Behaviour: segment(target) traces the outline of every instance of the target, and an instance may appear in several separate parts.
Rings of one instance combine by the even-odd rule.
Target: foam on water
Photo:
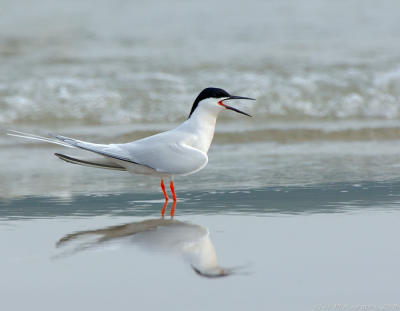
[[[315,0],[299,4],[291,1],[269,2],[249,1],[245,4],[222,1],[212,4],[213,10],[208,10],[207,3],[194,3],[184,6],[176,1],[154,5],[150,2],[109,3],[104,1],[73,2],[66,4],[43,1],[33,4],[26,0],[23,11],[12,1],[5,1],[1,10],[0,31],[0,125],[40,124],[65,126],[71,123],[104,125],[129,124],[135,122],[156,123],[162,121],[177,122],[186,116],[194,99],[200,90],[210,85],[222,87],[233,93],[256,97],[258,102],[242,104],[248,111],[264,121],[279,120],[290,122],[294,120],[378,119],[400,120],[400,44],[396,11],[400,4],[392,0],[389,6],[366,5],[360,0],[341,3]],[[222,119],[233,120],[238,116],[226,113]]]
[[[198,91],[210,84],[201,82],[207,80],[207,76],[214,76],[214,85],[226,86],[228,80],[230,92],[256,97],[257,103],[237,103],[254,115],[265,120],[272,120],[276,119],[289,121],[305,119],[391,119],[396,120],[400,118],[400,71],[380,71],[372,73],[372,69],[354,72],[349,76],[350,69],[339,70],[334,68],[324,68],[328,73],[321,72],[316,68],[313,73],[290,73],[266,71],[259,73],[244,72],[232,70],[216,75],[210,72],[201,74],[194,72],[177,75],[171,75],[166,72],[126,73],[115,69],[116,73],[110,78],[106,71],[100,78],[91,66],[85,66],[78,72],[48,73],[46,68],[39,68],[35,77],[19,77],[14,80],[3,81],[0,90],[1,111],[0,124],[11,124],[31,122],[52,124],[55,120],[65,124],[70,120],[94,124],[127,124],[138,121],[147,122],[166,120],[177,121],[186,116]],[[238,116],[231,114],[224,114],[224,119],[232,119]]]

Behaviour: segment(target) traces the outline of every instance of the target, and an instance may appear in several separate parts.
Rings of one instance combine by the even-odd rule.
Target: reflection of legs
[[[171,217],[174,217],[176,205],[177,203],[176,199],[175,201],[174,199],[173,204],[171,211]]]
[[[165,200],[168,201],[169,199],[168,195],[166,191],[165,185],[163,179],[161,179],[161,187],[165,197]]]
[[[175,192],[174,184],[172,180],[171,179],[170,186],[173,196],[174,203],[177,199]]]
[[[177,198],[176,196],[174,184],[172,180],[171,180],[170,184],[170,188],[173,196],[173,205],[171,209],[171,217],[174,217],[176,205],[177,203]]]
[[[166,200],[164,204],[162,211],[161,209],[161,214],[164,219],[165,214],[168,204],[168,200]]]

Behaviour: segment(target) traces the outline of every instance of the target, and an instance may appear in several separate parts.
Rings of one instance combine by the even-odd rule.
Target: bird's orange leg
[[[163,179],[161,179],[161,187],[165,197],[165,200],[168,201],[169,199],[168,195],[166,191],[165,185]]]
[[[174,203],[176,200],[177,202],[177,198],[176,196],[174,184],[172,180],[171,179],[170,186],[173,196]]]
[[[173,205],[171,209],[171,218],[173,218],[175,213],[175,210],[177,202],[175,199],[173,202]]]

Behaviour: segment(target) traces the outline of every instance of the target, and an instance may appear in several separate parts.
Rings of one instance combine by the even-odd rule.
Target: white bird
[[[251,98],[231,95],[223,89],[209,87],[202,91],[195,100],[187,120],[174,129],[128,143],[120,144],[97,144],[83,141],[59,135],[50,134],[54,139],[16,131],[10,131],[8,135],[43,141],[61,145],[66,147],[77,148],[92,152],[96,155],[93,159],[79,158],[58,153],[54,155],[67,162],[87,166],[124,171],[134,173],[161,177],[161,187],[165,197],[166,203],[169,199],[163,179],[169,179],[174,202],[177,200],[173,177],[179,175],[187,175],[195,173],[205,167],[208,162],[207,154],[213,138],[218,114],[226,108],[248,116],[250,115],[226,104],[230,100],[238,99],[255,100]]]

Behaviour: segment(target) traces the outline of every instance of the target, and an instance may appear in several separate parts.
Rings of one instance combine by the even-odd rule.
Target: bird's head
[[[217,113],[223,110],[228,109],[251,117],[252,116],[231,106],[226,102],[233,100],[239,99],[250,100],[254,100],[256,99],[245,97],[231,95],[226,91],[222,89],[218,88],[209,87],[200,92],[193,104],[189,117],[190,118],[194,112],[198,109],[206,109],[213,112]]]

